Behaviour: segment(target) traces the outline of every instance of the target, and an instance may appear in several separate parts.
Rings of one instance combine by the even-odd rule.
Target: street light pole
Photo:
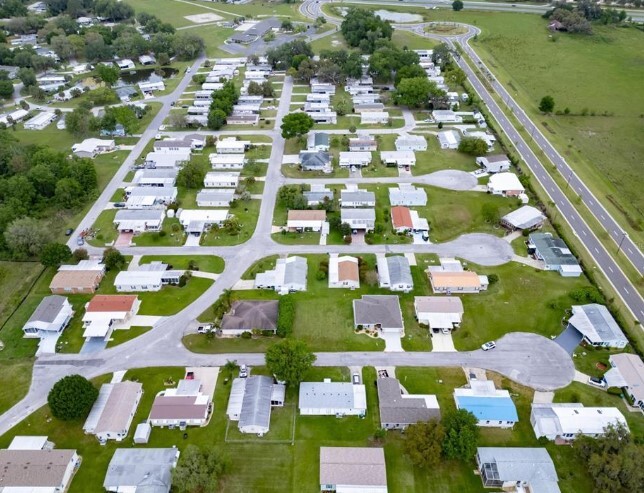
[[[623,235],[619,243],[617,251],[617,254],[619,254],[623,243],[625,239],[628,235],[624,230],[622,233],[622,235]]]
[[[572,169],[571,169],[568,177],[566,190],[568,190],[570,186],[570,182],[572,177],[573,171]]]

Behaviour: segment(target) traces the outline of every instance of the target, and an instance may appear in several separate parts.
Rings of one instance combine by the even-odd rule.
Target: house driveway
[[[133,233],[120,233],[116,240],[114,245],[116,248],[123,247],[127,247],[131,246],[133,237]]]
[[[197,235],[189,234],[186,239],[185,246],[198,246],[200,245],[200,241],[201,235]]]
[[[576,329],[571,327],[567,327],[561,334],[554,339],[555,342],[565,350],[568,354],[572,355],[574,351],[580,343],[582,339],[581,333]]]
[[[384,333],[380,332],[379,337],[385,341],[385,347],[384,352],[404,352],[401,344],[401,339],[399,334],[391,333]]]
[[[439,334],[432,333],[432,352],[456,352],[453,341],[451,333],[447,334],[443,334],[442,332],[437,333]]]

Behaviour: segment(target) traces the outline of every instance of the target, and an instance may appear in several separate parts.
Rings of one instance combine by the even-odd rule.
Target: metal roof
[[[531,206],[526,205],[509,213],[500,219],[505,222],[518,229],[529,229],[543,223],[546,218],[539,210]]]
[[[386,257],[386,262],[388,267],[390,283],[393,285],[404,284],[413,286],[413,280],[409,263],[409,260],[404,256],[399,255],[395,256]]]
[[[246,379],[245,388],[239,422],[239,428],[250,426],[262,427],[268,429],[270,425],[271,405],[271,401],[273,382],[272,378],[265,376],[251,376]]]
[[[534,245],[535,249],[548,265],[579,265],[577,260],[571,252],[566,244],[562,239],[555,237],[548,233],[533,233],[529,235],[529,242]]]
[[[456,404],[458,409],[464,409],[472,413],[480,421],[490,420],[491,421],[518,421],[518,416],[515,405],[510,397],[470,396],[463,396],[455,395]]]
[[[326,409],[366,409],[366,390],[364,385],[355,385],[349,382],[301,382],[299,392],[299,408]]]
[[[572,306],[572,311],[573,315],[569,320],[569,324],[573,326],[593,343],[602,342],[624,341],[628,344],[628,340],[617,323],[604,305],[594,304],[576,305]]]

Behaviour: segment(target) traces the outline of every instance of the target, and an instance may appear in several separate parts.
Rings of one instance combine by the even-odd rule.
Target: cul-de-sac
[[[644,1],[630,0],[0,0],[0,493],[632,493],[644,491],[644,97]]]

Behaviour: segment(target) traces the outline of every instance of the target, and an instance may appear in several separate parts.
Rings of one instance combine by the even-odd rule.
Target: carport
[[[571,326],[568,326],[554,341],[558,344],[567,352],[572,355],[575,350],[582,340],[583,336],[578,330]]]

